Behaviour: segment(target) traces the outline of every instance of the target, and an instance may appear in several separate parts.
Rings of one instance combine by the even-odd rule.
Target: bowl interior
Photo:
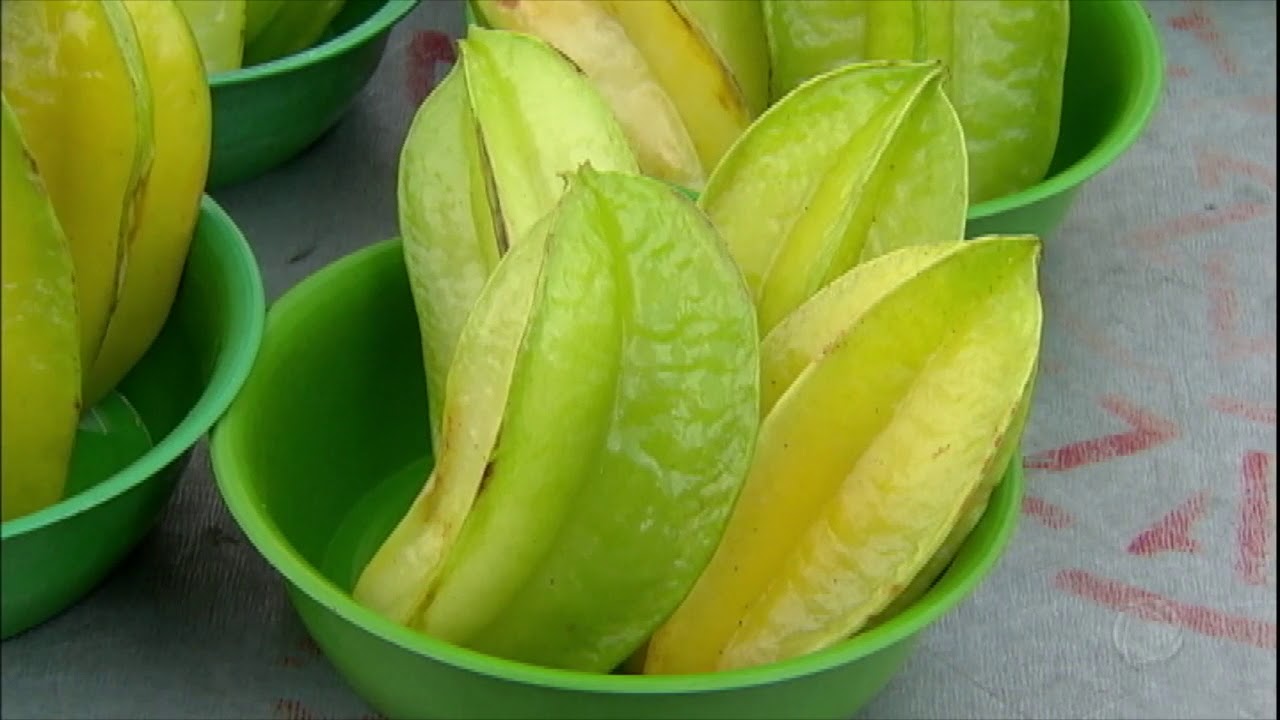
[[[386,241],[349,255],[302,282],[279,300],[271,310],[259,362],[241,394],[213,433],[211,451],[217,482],[229,508],[256,547],[298,589],[351,624],[411,652],[478,673],[562,689],[633,693],[727,689],[813,673],[864,657],[919,631],[965,596],[995,563],[1016,523],[1021,489],[1020,463],[1015,462],[993,497],[990,508],[946,574],[925,597],[894,619],[830,650],[766,667],[697,676],[648,677],[588,674],[540,668],[483,655],[408,631],[358,605],[348,593],[361,568],[420,489],[431,463],[419,335],[399,241]]]
[[[65,498],[54,506],[2,524],[5,539],[94,507],[148,479],[192,447],[230,403],[249,372],[261,338],[265,303],[261,281],[253,254],[229,217],[207,195],[203,200],[183,279],[166,325],[146,353],[110,395],[84,415],[77,435]]]

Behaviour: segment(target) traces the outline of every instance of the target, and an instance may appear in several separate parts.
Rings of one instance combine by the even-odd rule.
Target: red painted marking
[[[298,642],[297,647],[304,652],[313,657],[320,657],[322,654],[322,650],[310,635],[304,635],[302,639]]]
[[[1277,421],[1277,415],[1276,406],[1247,402],[1242,400],[1218,396],[1214,396],[1209,399],[1209,404],[1213,409],[1228,415],[1233,415],[1254,422],[1275,425]]]
[[[1223,39],[1215,24],[1208,7],[1208,3],[1194,1],[1188,14],[1172,17],[1168,23],[1173,29],[1190,33],[1206,47],[1221,71],[1227,74],[1237,74],[1238,66],[1230,51],[1223,43]]]
[[[1075,519],[1071,513],[1062,507],[1036,496],[1026,495],[1022,502],[1022,512],[1027,515],[1036,519],[1048,528],[1056,530],[1067,529],[1074,525]]]
[[[1199,544],[1191,533],[1192,526],[1202,520],[1208,510],[1209,491],[1201,491],[1184,501],[1150,527],[1134,537],[1126,550],[1132,555],[1149,556],[1164,552],[1174,552],[1195,553],[1199,551]]]
[[[281,699],[275,700],[273,716],[278,720],[321,720],[312,711],[296,699]]]
[[[1275,94],[1268,95],[1250,96],[1239,99],[1232,103],[1236,107],[1247,112],[1268,115],[1274,115],[1276,112],[1277,98]]]
[[[1180,431],[1173,423],[1152,413],[1137,407],[1119,396],[1104,396],[1098,401],[1102,408],[1131,426],[1129,431],[1073,443],[1032,455],[1024,460],[1024,468],[1061,472],[1119,457],[1133,455],[1166,443],[1178,437]]]
[[[1225,248],[1218,248],[1211,252],[1205,263],[1205,270],[1208,280],[1207,294],[1209,307],[1208,312],[1211,331],[1215,341],[1217,354],[1220,360],[1231,360],[1256,355],[1276,355],[1276,340],[1274,336],[1244,336],[1239,331],[1240,304],[1236,291],[1237,284],[1228,262],[1229,257]]]
[[[1276,186],[1275,169],[1258,163],[1205,150],[1197,150],[1196,155],[1196,174],[1201,186],[1206,189],[1218,189],[1224,184],[1224,177],[1229,174],[1242,176],[1251,179],[1275,192]]]
[[[1252,451],[1245,454],[1242,465],[1241,478],[1241,498],[1237,531],[1237,559],[1235,568],[1248,584],[1261,585],[1266,584],[1265,569],[1269,546],[1273,536],[1272,507],[1269,489],[1269,475],[1274,456],[1269,453]]]
[[[1059,571],[1054,580],[1055,585],[1060,589],[1106,608],[1146,620],[1173,625],[1210,637],[1229,640],[1271,650],[1276,648],[1276,624],[1230,614],[1204,606],[1182,603],[1149,591],[1079,569]]]
[[[452,64],[456,61],[456,51],[452,40],[447,34],[432,30],[425,30],[416,32],[407,46],[406,91],[410,102],[416,107],[422,103],[434,87],[436,63]]]
[[[1152,260],[1166,262],[1170,259],[1165,248],[1170,242],[1180,237],[1195,235],[1224,226],[1251,221],[1275,211],[1273,203],[1241,202],[1220,209],[1192,212],[1141,230],[1133,236],[1137,247]]]
[[[1168,75],[1172,78],[1188,78],[1192,74],[1191,69],[1183,65],[1172,64],[1168,66]]]

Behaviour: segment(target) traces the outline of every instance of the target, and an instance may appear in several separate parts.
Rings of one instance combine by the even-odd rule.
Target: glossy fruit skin
[[[279,10],[286,0],[244,0],[245,6],[244,44],[247,45],[254,42]]]
[[[673,6],[702,36],[707,43],[716,53],[734,81],[751,117],[757,117],[767,109],[769,102],[769,57],[761,4],[757,2],[742,2],[738,0],[670,0]]]
[[[817,651],[852,635],[879,616],[923,574],[935,573],[955,550],[957,529],[967,533],[1004,469],[1025,418],[1038,358],[1042,313],[1037,287],[1038,240],[1030,237],[995,237],[957,243],[927,263],[900,263],[889,255],[857,268],[811,300],[814,319],[774,330],[814,335],[790,346],[815,353],[763,419],[750,474],[714,558],[683,603],[649,642],[645,673],[684,674],[760,665]],[[866,308],[844,326],[826,322],[827,305]],[[889,290],[877,298],[848,299],[860,286]],[[900,276],[900,282],[858,282],[882,271]],[[764,347],[775,351],[785,344],[765,338]]]
[[[198,47],[177,6],[169,0],[123,0],[133,21],[148,75],[153,103],[154,150],[150,174],[139,199],[136,225],[127,250],[127,268],[103,343],[91,368],[85,390],[85,406],[93,406],[122,379],[148,349],[168,317],[183,272],[207,176],[211,142],[211,100]]]
[[[700,32],[687,21],[668,0],[597,0],[622,25],[667,93],[682,118],[705,172],[709,174],[753,119],[748,104],[730,70]]]
[[[735,266],[700,213],[666,184],[634,174],[601,173],[584,167],[549,220],[503,259],[467,327],[448,381],[444,452],[426,494],[447,495],[452,485],[475,497],[453,547],[432,556],[441,564],[429,589],[411,624],[425,632],[493,655],[554,667],[604,672],[618,665],[675,608],[711,555],[750,461],[758,418],[758,343],[752,309]],[[401,522],[452,526],[458,518],[427,514],[424,501]],[[491,406],[509,371],[510,385],[499,416],[484,416],[473,408]],[[510,359],[510,366],[477,373],[472,367],[494,357]],[[496,302],[500,296],[528,299],[528,315],[515,323],[524,301]],[[393,572],[404,564],[385,563],[380,571]]]
[[[940,60],[948,69],[946,88],[964,126],[969,155],[972,202],[979,203],[1027,188],[1045,176],[1057,145],[1070,20],[1067,0],[808,0],[762,0],[771,53],[773,98],[780,98],[806,78],[845,64],[870,60]]]
[[[280,5],[252,39],[244,45],[243,62],[244,67],[260,64],[307,49],[320,40],[330,23],[342,9],[346,0],[309,0],[302,2],[291,0]]]
[[[763,335],[818,290],[853,266],[901,246],[955,241],[962,237],[967,203],[966,163],[961,126],[941,87],[943,71],[936,63],[874,63],[847,65],[809,80],[767,111],[745,133],[720,163],[698,201],[720,232],[743,273],[758,310],[760,329]]]
[[[512,32],[476,28],[460,46],[460,60],[420,106],[402,148],[399,165],[398,212],[406,262],[418,312],[427,378],[433,441],[438,447],[445,381],[459,334],[482,288],[501,256],[555,205],[564,189],[563,175],[588,162],[597,169],[639,172],[636,160],[621,129],[602,98],[576,70],[550,46],[536,38]]]
[[[247,33],[247,16],[248,0],[174,0],[196,40],[204,67],[209,75],[235,70],[241,68]]]
[[[0,102],[0,165],[3,211],[0,215],[0,272],[3,288],[0,309],[3,319],[0,371],[2,407],[0,414],[0,513],[6,521],[37,511],[62,499],[80,406],[80,338],[76,305],[73,263],[69,245],[24,142],[18,122],[7,101]]]
[[[70,244],[74,263],[81,336],[81,366],[84,379],[99,350],[125,274],[128,244],[136,226],[137,206],[152,163],[152,101],[143,58],[129,15],[119,0],[8,0],[2,4],[3,62],[3,91],[13,109]],[[83,122],[86,114],[93,116],[93,122]]]
[[[545,40],[569,57],[604,95],[627,134],[644,173],[690,190],[701,190],[714,167],[741,133],[768,105],[768,55],[758,3],[721,0],[513,0],[470,0],[469,7],[478,19],[494,27],[531,33]]]
[[[595,0],[558,0],[554,2],[528,0],[512,3],[505,0],[474,0],[473,5],[479,17],[492,27],[535,35],[549,43],[571,60],[600,92],[623,129],[644,173],[684,187],[699,188],[705,184],[706,173],[678,110],[639,50],[630,40],[624,27]]]

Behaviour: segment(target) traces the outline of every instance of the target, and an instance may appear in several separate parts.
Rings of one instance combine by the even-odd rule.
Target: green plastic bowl
[[[1022,489],[1020,463],[1014,462],[993,497],[988,510],[946,573],[925,597],[885,624],[831,649],[791,661],[747,670],[691,676],[600,675],[547,669],[488,656],[411,632],[356,603],[348,593],[357,575],[420,488],[430,466],[426,393],[416,319],[399,240],[384,241],[342,258],[295,286],[272,306],[260,358],[242,393],[212,433],[211,452],[217,484],[233,515],[257,550],[286,578],[291,599],[314,640],[355,690],[380,712],[391,718],[847,718],[882,688],[908,658],[919,632],[961,601],[993,567],[1016,526]]]
[[[211,198],[204,197],[184,273],[167,321],[154,343],[120,384],[108,404],[122,395],[131,411],[155,445],[122,461],[120,469],[105,475],[82,470],[129,455],[129,447],[112,447],[110,439],[133,440],[128,434],[103,436],[84,429],[78,434],[66,498],[50,507],[0,525],[0,617],[4,639],[31,628],[68,608],[96,586],[153,526],[189,460],[192,448],[227,408],[249,374],[262,337],[265,309],[263,287],[255,258],[236,226]]]
[[[298,155],[316,141],[339,120],[378,67],[392,26],[415,7],[417,0],[348,0],[320,42],[306,50],[265,63],[210,76],[209,81],[212,98],[212,149],[207,185],[211,190],[252,179]]]
[[[1085,182],[1113,164],[1141,137],[1156,111],[1164,79],[1164,60],[1158,32],[1140,0],[1072,0],[1069,6],[1071,24],[1059,139],[1046,180],[1022,191],[970,207],[965,236],[1028,233],[1047,238],[1057,230]]]
[[[1053,160],[1045,179],[1025,190],[971,206],[967,214],[966,237],[994,234],[1034,234],[1046,239],[1053,234],[1066,216],[1081,185],[1111,165],[1133,145],[1149,125],[1158,104],[1164,77],[1164,60],[1158,32],[1140,0],[1073,0],[1070,4],[1071,23],[1060,132]],[[478,23],[473,7],[467,2],[465,12],[467,24]],[[685,189],[692,198],[698,193]]]

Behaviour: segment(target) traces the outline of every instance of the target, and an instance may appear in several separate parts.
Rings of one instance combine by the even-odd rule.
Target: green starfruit
[[[810,77],[847,64],[873,60],[942,61],[947,69],[946,89],[963,125],[968,149],[971,201],[977,203],[1019,191],[1041,180],[1050,166],[1058,140],[1070,20],[1067,0],[762,0],[772,66],[771,95],[779,99]]]
[[[907,247],[861,265],[819,293],[762,341],[764,374],[786,387],[762,422],[751,469],[714,557],[685,600],[649,641],[645,673],[700,673],[758,665],[810,653],[845,639],[926,586],[947,563],[984,508],[991,491],[1004,472],[1024,423],[1039,353],[1042,311],[1036,280],[1040,243],[1035,237],[991,237],[949,243],[944,251]]]
[[[959,120],[941,89],[942,69],[937,63],[880,62],[845,66],[808,81],[771,108],[746,131],[717,167],[699,201],[731,249],[757,304],[761,333],[768,331],[813,294],[853,266],[902,246],[956,241],[962,237],[967,203],[965,152]]]
[[[421,331],[433,440],[438,444],[445,382],[460,331],[485,282],[503,254],[555,205],[566,184],[562,176],[587,161],[599,170],[637,171],[636,159],[609,108],[587,80],[549,45],[529,35],[473,27],[468,38],[460,42],[460,60],[420,106],[399,155],[398,212],[405,257]]]
[[[433,476],[361,575],[354,592],[357,600],[399,622],[471,649],[544,666],[601,672],[611,670],[640,645],[682,600],[716,546],[750,462],[758,425],[758,340],[752,307],[740,275],[704,216],[672,187],[636,174],[597,172],[587,166],[577,173],[559,204],[500,261],[462,332],[446,387],[441,450]]]

